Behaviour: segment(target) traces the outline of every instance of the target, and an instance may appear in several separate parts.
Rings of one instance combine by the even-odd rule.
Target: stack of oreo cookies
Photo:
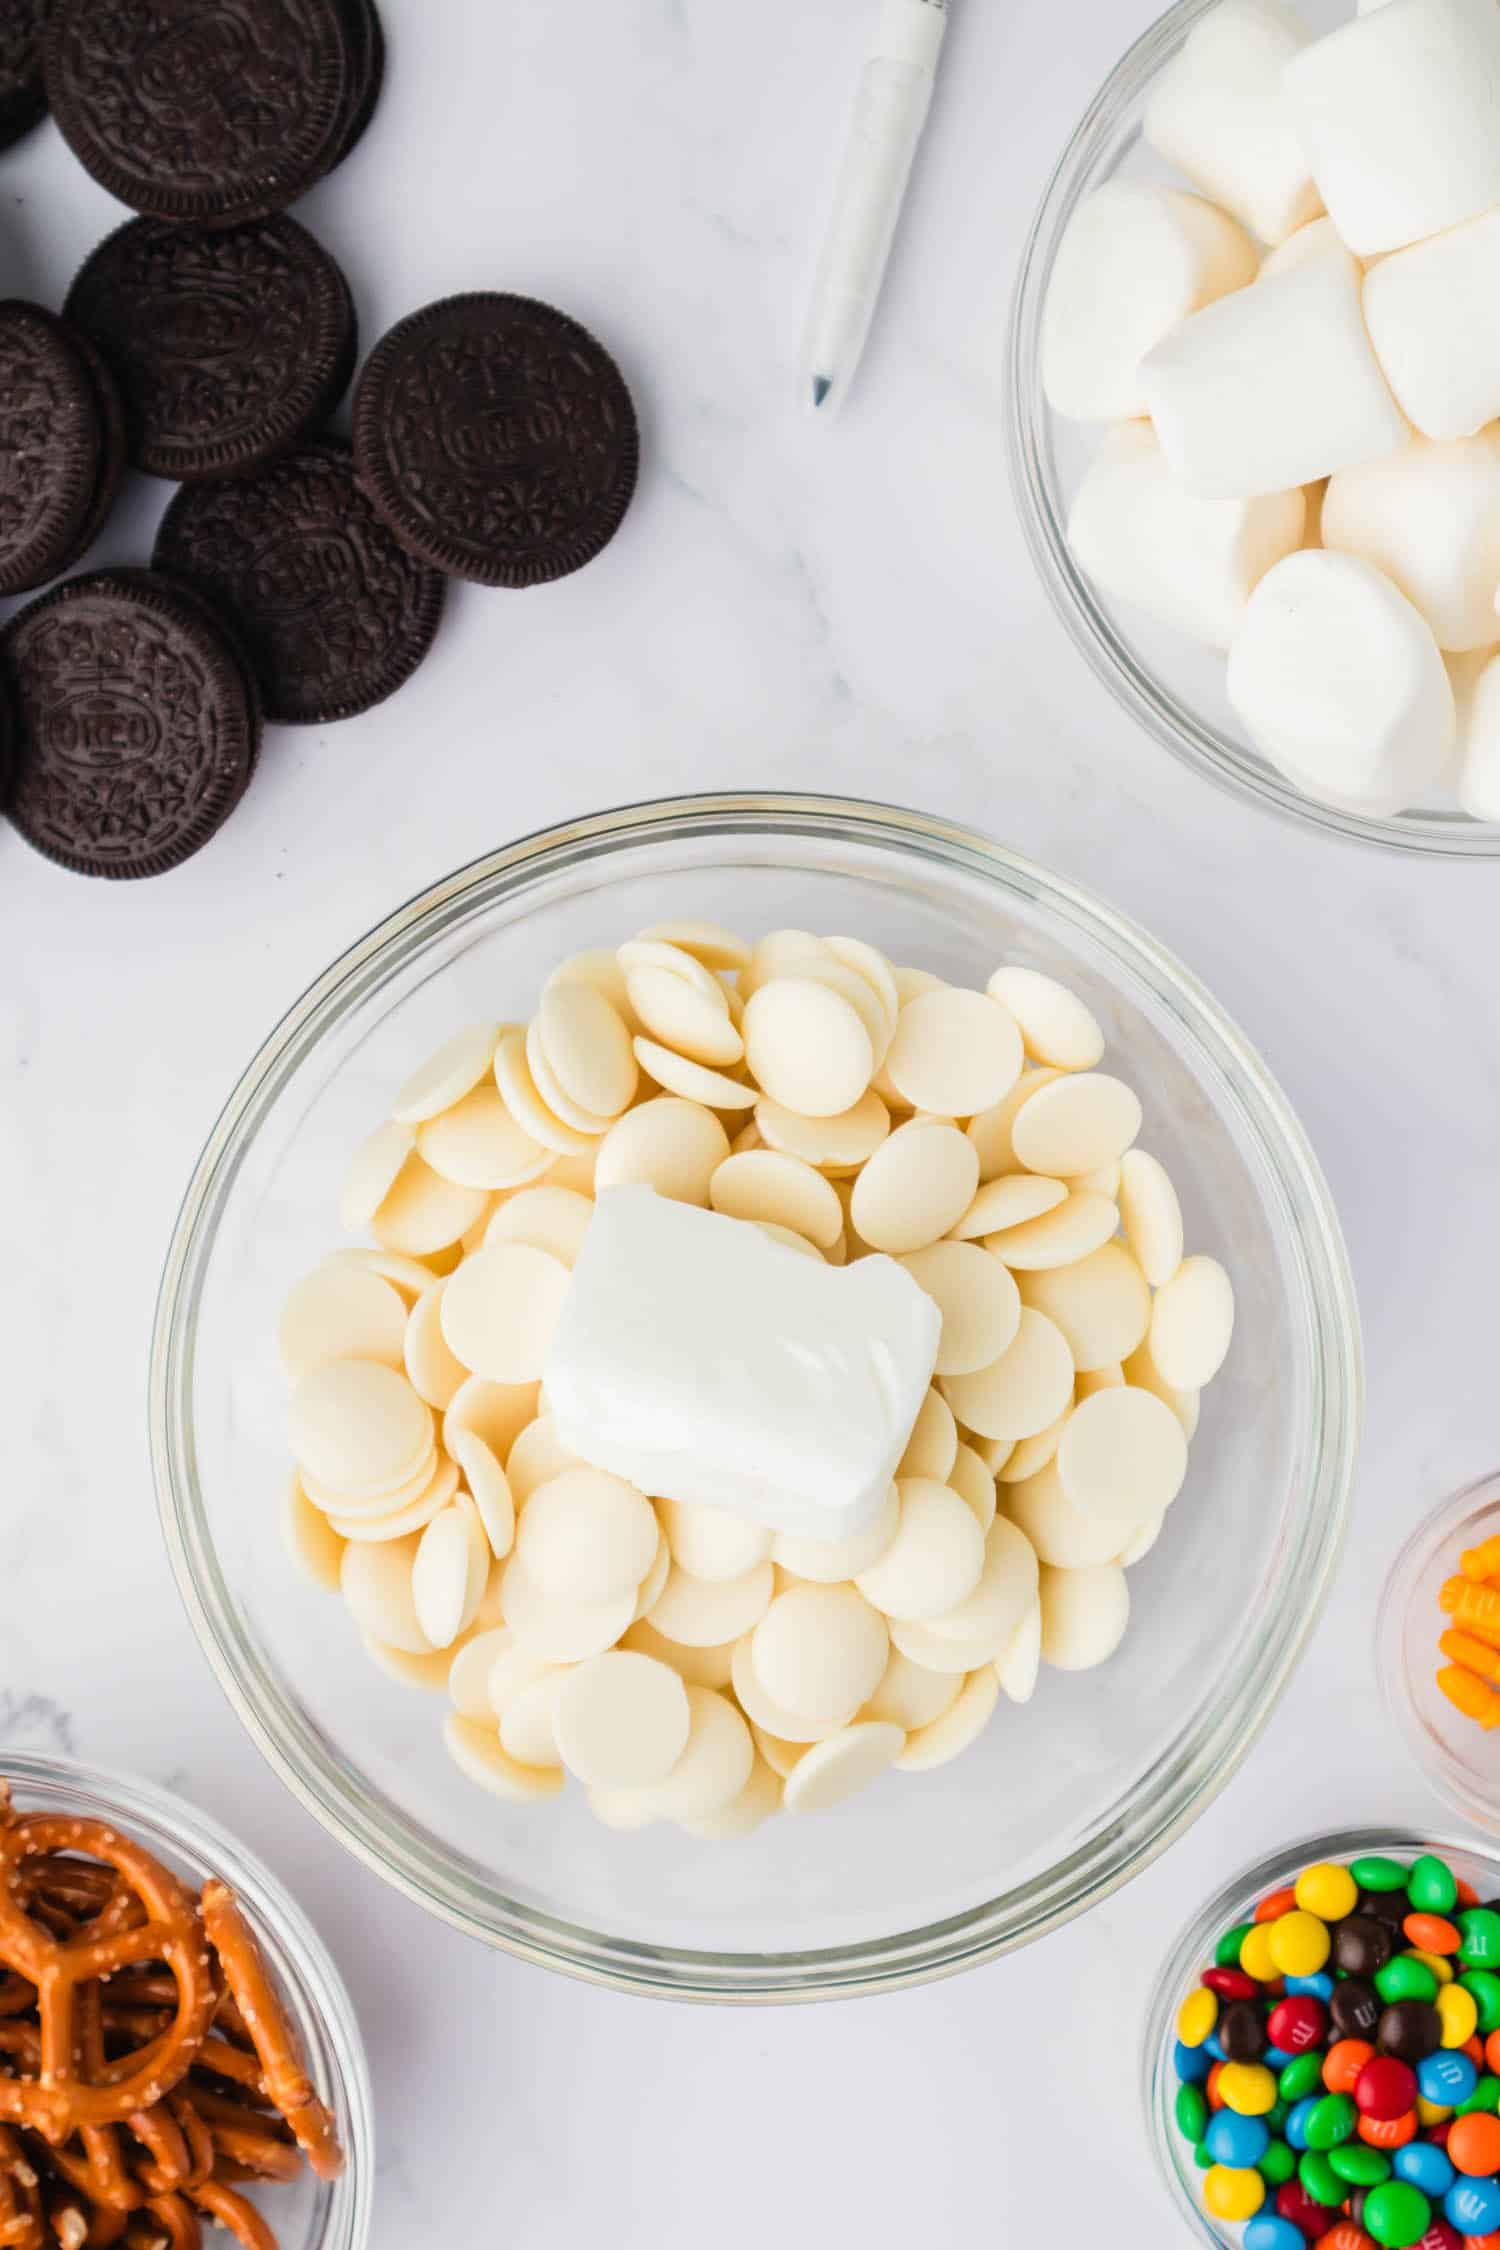
[[[353,299],[335,260],[283,210],[346,156],[370,119],[381,83],[385,47],[372,0],[47,0],[0,0],[0,143],[15,137],[48,106],[85,168],[141,215],[107,238],[77,276],[62,319],[31,305],[0,305],[0,594],[33,589],[73,568],[101,526],[125,466],[192,483],[253,473],[322,425],[347,388],[358,354]],[[238,803],[254,767],[262,701],[243,635],[201,592],[141,570],[70,579],[11,620],[4,634],[5,700],[0,716],[0,787],[16,827],[41,852],[83,872],[119,877],[160,873],[202,846]]]

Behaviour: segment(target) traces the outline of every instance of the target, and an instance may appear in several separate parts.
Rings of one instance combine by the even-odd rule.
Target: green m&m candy
[[[1283,2185],[1294,2177],[1297,2166],[1296,2156],[1288,2144],[1281,2140],[1271,2140],[1257,2167],[1268,2184],[1273,2187]]]
[[[1216,2160],[1208,2148],[1206,2140],[1197,2143],[1193,2153],[1193,2160],[1197,2168],[1207,2172],[1215,2167]]]
[[[1306,2118],[1304,2130],[1308,2149],[1315,2151],[1331,2151],[1349,2139],[1354,2132],[1358,2121],[1358,2112],[1352,2098],[1342,2093],[1326,2095],[1316,2102]]]
[[[1485,2036],[1500,2026],[1500,1976],[1486,1969],[1472,1969],[1461,1974],[1458,1981],[1474,1998],[1478,2012],[1478,2030]]]
[[[1355,2143],[1334,2148],[1329,2153],[1330,2164],[1339,2178],[1356,2187],[1374,2187],[1391,2178],[1391,2161],[1377,2149]]]
[[[1406,2182],[1392,2181],[1375,2188],[1366,2196],[1361,2219],[1365,2231],[1385,2250],[1407,2250],[1421,2241],[1431,2222],[1431,2204],[1419,2189]]]
[[[1203,2139],[1209,2120],[1208,2103],[1200,2086],[1184,2083],[1178,2087],[1174,2107],[1175,2119],[1179,2132],[1194,2145]]]
[[[1408,1870],[1393,1859],[1378,1855],[1367,1855],[1350,1862],[1350,1872],[1357,1884],[1365,1891],[1380,1893],[1399,1891],[1407,1886]]]
[[[1465,1910],[1457,1917],[1461,1935],[1460,1958],[1466,1965],[1491,1967],[1500,1963],[1500,1915],[1485,1907]]]
[[[1278,2091],[1281,2097],[1291,2104],[1322,2088],[1322,2071],[1323,2053],[1318,2049],[1296,2057],[1284,2066],[1278,2078]]]
[[[1381,1999],[1388,2005],[1408,2000],[1435,2002],[1438,1986],[1438,1979],[1426,1964],[1404,1953],[1386,1963],[1376,1974],[1374,1982]]]
[[[1221,1967],[1238,1968],[1240,1958],[1240,1949],[1253,1924],[1243,1923],[1226,1932],[1219,1940],[1215,1949],[1215,1965]]]
[[[1319,2151],[1308,2151],[1302,2155],[1298,2167],[1298,2178],[1307,2195],[1315,2202],[1328,2207],[1336,2206],[1342,2203],[1347,2193],[1346,2185],[1333,2169],[1327,2155]]]
[[[1473,2091],[1464,2101],[1457,2105],[1457,2114],[1467,2114],[1478,2111],[1493,2113],[1500,2112],[1500,2077],[1488,2074],[1480,2077]]]
[[[1416,1860],[1410,1872],[1407,1888],[1413,1907],[1418,1911],[1447,1917],[1457,1904],[1457,1880],[1448,1865],[1434,1855],[1424,1854]]]

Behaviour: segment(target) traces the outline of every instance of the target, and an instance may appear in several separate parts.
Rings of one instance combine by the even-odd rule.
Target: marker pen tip
[[[811,396],[814,409],[821,408],[829,397],[833,387],[831,379],[821,375],[815,375],[812,379]]]

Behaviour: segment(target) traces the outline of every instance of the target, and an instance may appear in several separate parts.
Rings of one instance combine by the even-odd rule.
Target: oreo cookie
[[[492,586],[525,588],[563,577],[592,561],[618,530],[634,491],[639,463],[638,427],[630,394],[612,357],[582,326],[558,310],[519,295],[480,293],[443,300],[405,318],[378,344],[360,376],[353,407],[357,472],[377,508],[405,547],[438,569]]]
[[[335,142],[324,171],[332,170],[353,150],[371,121],[382,90],[386,52],[383,28],[373,0],[343,0],[348,43],[346,53],[346,96]]]
[[[66,301],[65,314],[96,346],[114,372],[124,402],[129,460],[147,473],[182,481],[243,473],[288,447],[329,414],[349,382],[357,346],[351,293],[337,264],[305,228],[280,216],[237,228],[208,232],[146,219],[132,220],[101,243],[78,273]]]
[[[351,0],[49,0],[41,38],[46,92],[59,127],[79,160],[110,193],[146,216],[201,226],[231,226],[281,211],[325,174],[352,130],[351,83],[359,68]]]
[[[396,541],[355,480],[349,447],[329,437],[294,450],[248,477],[195,486],[178,493],[162,522],[153,564],[202,593],[233,622],[257,680],[268,718],[291,724],[320,724],[352,716],[389,697],[421,663],[438,629],[447,584],[442,574],[420,563]]]
[[[10,146],[41,120],[47,108],[40,53],[41,0],[0,0],[0,150]]]
[[[17,299],[0,302],[0,454],[8,465],[0,495],[0,595],[32,590],[72,566],[96,534],[116,490],[124,460],[119,404],[110,377],[89,346],[46,309]]]
[[[85,574],[51,590],[9,622],[0,647],[16,710],[15,775],[8,811],[21,836],[46,857],[80,873],[116,879],[154,876],[180,864],[210,840],[239,802],[254,768],[260,730],[254,692],[231,646],[202,605],[146,572],[126,571]]]

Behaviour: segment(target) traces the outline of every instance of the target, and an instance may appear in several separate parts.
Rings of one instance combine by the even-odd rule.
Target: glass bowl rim
[[[1177,2211],[1213,2250],[1227,2250],[1240,2239],[1237,2222],[1233,2234],[1218,2229],[1211,2215],[1188,2195],[1173,2159],[1174,2141],[1161,2094],[1171,2071],[1171,2028],[1195,1960],[1200,1960],[1239,1899],[1282,1886],[1289,1871],[1326,1860],[1347,1860],[1365,1853],[1448,1853],[1492,1864],[1500,1886],[1500,1846],[1478,1839],[1418,1830],[1405,1826],[1339,1829],[1291,1839],[1224,1882],[1164,1953],[1148,1997],[1140,2053],[1139,2091],[1157,2170]]]
[[[1299,1121],[1252,1046],[1194,976],[1142,930],[1082,889],[961,825],[918,812],[821,794],[724,793],[643,802],[563,823],[487,853],[411,898],[335,959],[283,1016],[241,1075],[206,1143],[184,1197],[161,1280],[150,1360],[150,1437],[160,1519],[179,1594],[222,1688],[263,1755],[294,1794],[356,1857],[413,1901],[470,1935],[536,1963],[624,1990],[703,2001],[798,2001],[891,1989],[952,1973],[1034,1940],[1112,1892],[1167,1848],[1226,1783],[1279,1699],[1321,1608],[1342,1542],[1352,1490],[1363,1394],[1358,1307],[1334,1203]],[[1287,1597],[1220,1703],[1164,1760],[1170,1771],[1139,1776],[1127,1803],[1139,1831],[1121,1855],[1118,1817],[1011,1892],[937,1922],[857,1944],[763,1954],[663,1947],[594,1932],[470,1882],[393,1832],[377,1798],[367,1797],[310,1737],[297,1741],[277,1708],[277,1683],[238,1629],[226,1588],[221,1593],[191,1443],[195,1315],[221,1209],[260,1120],[324,1031],[448,926],[548,874],[651,842],[760,838],[839,841],[875,847],[989,881],[1016,896],[1044,900],[1054,917],[1102,945],[1118,974],[1139,980],[1188,1037],[1198,1068],[1215,1071],[1215,1101],[1235,1108],[1278,1184],[1299,1258],[1315,1395],[1313,1458],[1283,1577]]]
[[[107,1772],[80,1759],[0,1746],[0,1772],[14,1787],[24,1814],[27,1789],[75,1796],[93,1816],[116,1820],[126,1831],[137,1814],[225,1879],[249,1908],[253,1918],[274,1934],[295,1977],[298,1995],[324,2031],[337,2086],[322,2090],[334,2112],[345,2147],[346,2164],[334,2186],[328,2223],[315,2250],[364,2250],[373,2220],[376,2143],[372,2087],[362,2035],[349,1991],[319,1932],[285,1884],[237,1835],[182,1796],[130,1772]]]
[[[1238,797],[1304,826],[1350,841],[1413,854],[1482,861],[1500,857],[1500,826],[1454,814],[1370,816],[1315,802],[1267,763],[1246,752],[1175,696],[1135,651],[1074,559],[1048,485],[1045,436],[1048,413],[1040,377],[1040,330],[1047,288],[1060,236],[1084,194],[1090,168],[1124,111],[1140,97],[1179,41],[1220,0],[1177,0],[1121,55],[1069,137],[1046,185],[1022,251],[1012,294],[1006,349],[1005,430],[1010,481],[1028,551],[1054,611],[1097,679],[1145,732],[1189,769]]]
[[[1415,1581],[1438,1548],[1456,1535],[1463,1523],[1486,1507],[1500,1506],[1500,1469],[1475,1478],[1445,1498],[1420,1519],[1395,1556],[1382,1587],[1376,1614],[1375,1645],[1386,1705],[1416,1765],[1449,1809],[1493,1837],[1500,1832],[1500,1795],[1488,1805],[1480,1789],[1467,1789],[1454,1761],[1424,1725],[1411,1692],[1404,1659],[1405,1620]],[[1435,1610],[1432,1617],[1434,1658],[1441,1616]]]

